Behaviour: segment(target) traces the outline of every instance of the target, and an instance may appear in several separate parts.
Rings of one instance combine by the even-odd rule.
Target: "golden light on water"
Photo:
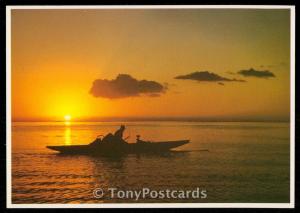
[[[70,127],[66,127],[65,132],[65,145],[71,145],[71,128]]]

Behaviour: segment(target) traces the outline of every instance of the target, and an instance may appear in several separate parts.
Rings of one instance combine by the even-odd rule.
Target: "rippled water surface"
[[[53,203],[148,202],[257,202],[289,202],[289,123],[270,123],[206,122],[131,122],[125,123],[127,129],[124,137],[129,136],[128,142],[134,143],[136,134],[140,134],[143,139],[155,141],[190,139],[190,143],[176,149],[176,152],[157,155],[143,155],[132,154],[113,158],[109,157],[73,156],[59,155],[44,147],[48,145],[63,145],[86,144],[92,141],[98,135],[114,131],[121,124],[112,122],[86,123],[65,123],[61,122],[43,123],[31,122],[33,123],[13,123],[12,132],[12,203]],[[123,190],[140,190],[144,187],[153,190],[192,190],[198,187],[207,191],[207,199],[153,199],[148,197],[139,200],[111,198],[108,193],[104,193],[104,198],[94,198],[93,189],[100,188],[106,190],[113,187]]]

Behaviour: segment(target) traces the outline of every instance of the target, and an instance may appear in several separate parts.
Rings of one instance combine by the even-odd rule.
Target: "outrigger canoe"
[[[135,143],[127,143],[126,141],[116,142],[94,142],[90,144],[86,145],[76,145],[54,146],[47,146],[49,149],[57,151],[63,154],[90,154],[94,155],[103,154],[115,154],[120,153],[118,154],[131,153],[139,153],[154,152],[159,153],[169,151],[172,149],[183,145],[189,143],[189,140],[177,140],[179,141],[174,141],[152,142],[145,142],[143,141]]]

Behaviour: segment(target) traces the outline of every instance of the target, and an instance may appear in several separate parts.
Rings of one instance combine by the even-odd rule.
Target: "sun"
[[[71,120],[71,116],[69,115],[65,115],[64,117],[65,121],[70,121]]]

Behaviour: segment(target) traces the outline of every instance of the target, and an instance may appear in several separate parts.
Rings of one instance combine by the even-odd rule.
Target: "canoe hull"
[[[102,154],[109,154],[138,153],[155,152],[159,153],[169,151],[172,149],[183,145],[189,143],[189,140],[182,140],[178,141],[153,142],[130,143],[121,143],[117,144],[113,143],[103,143],[88,145],[83,145],[61,146],[47,146],[49,149],[57,151],[64,154],[91,154],[95,155]]]

